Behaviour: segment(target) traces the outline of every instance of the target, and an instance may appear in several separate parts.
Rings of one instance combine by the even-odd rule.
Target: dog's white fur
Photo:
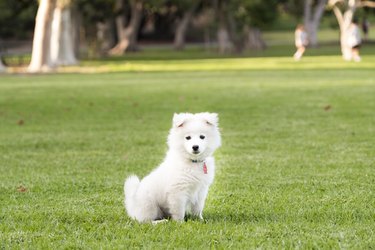
[[[125,205],[128,215],[132,218],[142,222],[147,222],[160,220],[171,217],[174,220],[182,221],[187,213],[203,219],[202,214],[209,187],[213,181],[215,168],[213,153],[221,144],[221,139],[218,127],[218,117],[216,113],[199,113],[195,114],[185,113],[180,114],[175,114],[173,118],[173,124],[168,137],[168,143],[169,149],[163,162],[147,176],[140,181],[138,177],[133,175],[127,178],[124,185],[125,199]]]

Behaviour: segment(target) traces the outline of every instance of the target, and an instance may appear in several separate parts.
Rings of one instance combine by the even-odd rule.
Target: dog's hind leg
[[[155,202],[149,199],[144,200],[140,199],[138,199],[137,206],[138,204],[137,211],[135,217],[139,222],[151,222],[159,219],[162,218],[162,213],[161,211]]]

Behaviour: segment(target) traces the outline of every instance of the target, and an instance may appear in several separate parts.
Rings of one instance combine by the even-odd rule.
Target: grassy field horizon
[[[177,54],[170,60],[156,51],[133,57],[83,62],[83,66],[103,73],[87,74],[75,73],[53,74],[0,74],[0,249],[44,249],[67,248],[96,249],[142,248],[153,249],[181,248],[198,249],[216,248],[223,249],[285,248],[320,249],[369,249],[375,245],[375,198],[374,193],[375,171],[375,56],[371,46],[360,63],[344,62],[339,55],[328,54],[321,56],[307,56],[300,62],[294,62],[291,56],[278,57],[279,52],[264,58],[203,58],[189,59],[187,54]],[[185,223],[170,222],[158,225],[140,224],[128,218],[123,205],[123,183],[126,177],[133,173],[143,177],[162,161],[166,150],[166,139],[174,112],[197,112],[210,111],[219,113],[223,144],[216,154],[217,170],[214,183],[210,190],[203,215],[205,222],[188,219]]]
[[[128,68],[118,67],[119,62],[133,62],[152,61],[157,60],[166,61],[194,59],[215,59],[230,58],[281,57],[290,58],[295,51],[294,40],[294,28],[287,30],[283,29],[267,30],[261,33],[268,49],[263,50],[246,50],[240,54],[232,53],[222,54],[218,53],[217,46],[215,42],[208,44],[201,42],[187,42],[185,50],[181,51],[175,51],[172,41],[162,42],[145,42],[140,41],[139,48],[141,50],[135,53],[129,52],[123,56],[115,57],[106,57],[100,58],[88,45],[81,47],[80,63],[79,67],[69,67],[58,70],[58,72],[94,73],[130,70]],[[337,60],[341,61],[340,54],[341,56],[339,37],[339,28],[329,28],[326,23],[318,32],[319,47],[315,48],[308,48],[305,54],[307,58],[317,56],[337,56]],[[13,53],[4,53],[3,60],[11,66],[8,68],[9,72],[26,72],[26,68],[30,61],[31,57],[31,52],[24,48],[20,48],[19,53],[16,49],[12,49]],[[361,50],[362,55],[375,55],[375,50],[373,49],[375,41],[373,33],[369,32],[368,40],[363,43]],[[113,68],[103,67],[111,62],[118,66]],[[104,66],[97,68],[99,64],[104,64]],[[94,63],[95,67],[89,67],[93,65]]]

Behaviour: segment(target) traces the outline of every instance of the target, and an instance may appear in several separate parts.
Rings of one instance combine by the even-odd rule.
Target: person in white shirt
[[[358,25],[358,21],[355,19],[353,19],[353,20],[349,27],[348,31],[348,35],[347,39],[348,44],[351,48],[352,49],[352,53],[351,57],[354,61],[358,62],[361,61],[361,56],[360,58],[359,51],[362,43],[360,29]]]
[[[302,24],[299,24],[296,29],[295,32],[295,45],[297,49],[297,50],[294,55],[294,59],[297,60],[297,61],[301,59],[305,51],[307,44],[308,46],[308,41],[307,34]]]

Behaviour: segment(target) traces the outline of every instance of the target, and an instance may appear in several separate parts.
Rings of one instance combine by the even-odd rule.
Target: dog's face
[[[184,147],[185,149],[189,154],[198,156],[204,152],[206,151],[207,145],[207,134],[202,131],[190,131],[192,132],[187,132],[184,136]]]
[[[180,114],[175,114],[173,118],[173,126],[170,133],[168,141],[169,147],[184,153],[182,154],[192,160],[196,160],[203,159],[211,155],[221,144],[221,140],[218,125],[218,116],[214,113],[201,113],[195,114],[184,113]]]

